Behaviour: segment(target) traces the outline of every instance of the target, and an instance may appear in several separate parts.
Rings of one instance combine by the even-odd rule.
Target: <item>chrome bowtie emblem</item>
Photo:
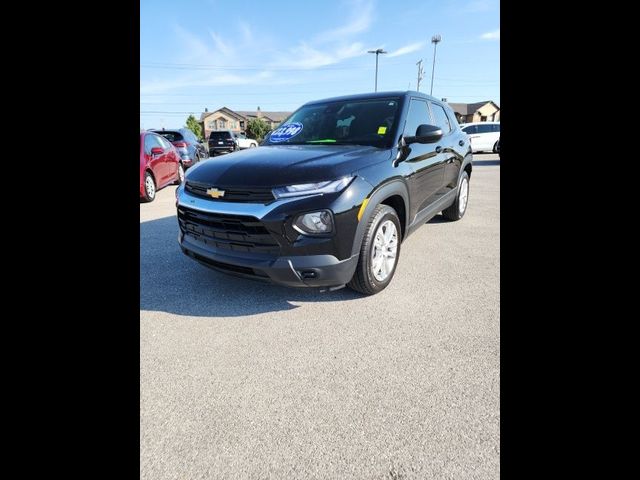
[[[216,199],[224,196],[225,192],[226,191],[220,190],[219,190],[216,188],[211,188],[206,191],[206,194]]]

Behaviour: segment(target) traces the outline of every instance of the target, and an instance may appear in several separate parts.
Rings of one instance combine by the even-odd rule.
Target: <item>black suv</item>
[[[233,152],[239,149],[235,140],[234,134],[228,130],[220,130],[218,131],[212,131],[209,136],[208,143],[209,152],[212,157],[219,153],[226,153]]]
[[[330,290],[346,285],[365,294],[378,293],[390,283],[398,261],[401,243],[412,232],[441,211],[448,220],[460,220],[466,211],[472,165],[472,155],[467,135],[461,132],[452,110],[437,99],[418,92],[410,91],[354,95],[306,103],[265,138],[260,147],[231,154],[218,161],[201,162],[188,172],[185,181],[177,190],[177,212],[180,230],[179,242],[184,253],[201,263],[216,270],[291,286],[319,287]]]

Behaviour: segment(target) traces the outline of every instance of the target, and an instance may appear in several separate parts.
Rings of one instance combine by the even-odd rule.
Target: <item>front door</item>
[[[161,188],[166,174],[165,171],[164,154],[155,154],[151,153],[152,148],[163,148],[157,136],[151,133],[147,133],[145,136],[145,154],[149,165],[154,176],[157,188]]]
[[[407,178],[409,188],[412,219],[422,210],[437,199],[443,187],[444,177],[444,158],[440,151],[442,147],[440,142],[430,144],[411,143],[407,148],[409,153],[405,162],[411,171]],[[411,98],[408,114],[404,130],[404,136],[415,136],[419,125],[424,124],[434,125],[427,102],[421,99]]]

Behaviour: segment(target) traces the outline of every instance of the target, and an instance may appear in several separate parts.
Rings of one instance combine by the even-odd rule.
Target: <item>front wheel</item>
[[[149,172],[145,172],[144,180],[144,184],[145,194],[143,198],[144,202],[151,202],[155,199],[156,193],[156,186],[155,181],[153,177]]]
[[[249,148],[256,148],[257,146],[257,144],[251,143],[249,146]]]
[[[348,284],[350,288],[367,295],[378,293],[387,287],[394,275],[400,253],[401,235],[401,228],[398,216],[394,209],[386,205],[377,205],[368,223],[361,248],[357,267],[353,277]]]
[[[458,194],[454,203],[442,212],[443,216],[450,221],[456,221],[462,218],[465,214],[468,202],[469,188],[469,177],[466,171],[463,171],[459,181]]]

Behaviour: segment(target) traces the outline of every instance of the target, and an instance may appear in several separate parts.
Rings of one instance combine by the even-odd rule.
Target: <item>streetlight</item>
[[[431,88],[430,95],[432,95],[433,86],[434,72],[435,68],[436,50],[437,45],[441,40],[441,36],[439,34],[432,36],[431,42],[434,44],[434,53],[432,69]]]
[[[384,54],[389,53],[380,48],[379,49],[373,50],[368,51],[368,53],[375,53],[376,55],[376,63],[375,82],[375,92],[377,92],[377,85],[378,65],[378,55],[380,54]]]

